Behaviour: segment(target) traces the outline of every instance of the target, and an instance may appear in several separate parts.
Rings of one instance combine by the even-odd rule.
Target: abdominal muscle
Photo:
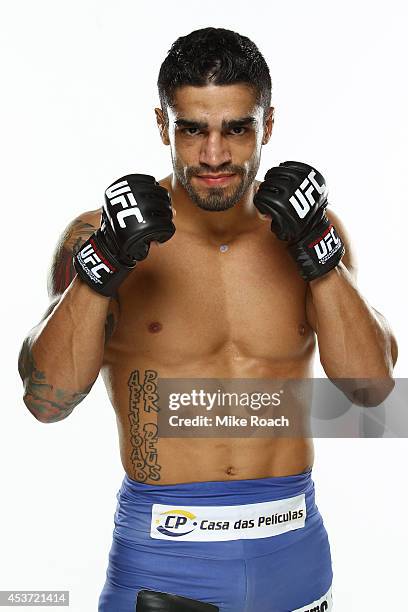
[[[252,479],[283,476],[302,473],[313,466],[313,445],[311,439],[268,439],[264,438],[250,439],[246,438],[184,439],[159,440],[158,451],[163,468],[163,476],[159,481],[145,480],[151,484],[173,484],[183,482],[219,481]],[[124,468],[128,475],[133,478],[133,466],[124,464]]]
[[[238,427],[229,431],[229,437],[211,437],[207,438],[194,436],[194,427],[188,433],[188,437],[161,437],[157,435],[157,411],[152,407],[158,404],[154,400],[158,378],[195,378],[195,384],[198,378],[248,378],[265,379],[312,378],[310,349],[300,363],[284,364],[279,367],[252,359],[242,361],[238,370],[227,366],[227,356],[220,354],[211,360],[211,365],[204,368],[202,364],[189,363],[189,367],[166,367],[162,364],[147,362],[137,369],[128,368],[124,377],[123,360],[119,370],[113,364],[104,366],[102,374],[116,414],[119,434],[121,459],[125,471],[130,478],[140,482],[161,485],[194,482],[240,480],[293,475],[304,472],[312,467],[314,454],[312,438],[306,437],[277,437],[234,437],[239,435]],[[132,363],[142,363],[133,358]]]

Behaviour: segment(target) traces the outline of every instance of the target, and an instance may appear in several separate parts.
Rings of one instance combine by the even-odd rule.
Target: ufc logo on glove
[[[312,194],[315,189],[321,197],[326,191],[326,184],[319,185],[315,178],[316,173],[313,169],[302,183],[299,188],[295,190],[295,195],[291,196],[289,200],[300,218],[303,219],[311,209],[311,205],[315,204],[315,200]]]
[[[123,210],[119,211],[116,215],[117,220],[121,228],[125,228],[126,226],[125,218],[134,215],[139,223],[146,223],[138,206],[134,195],[132,192],[127,180],[124,180],[113,185],[108,188],[105,193],[111,205],[120,205]]]

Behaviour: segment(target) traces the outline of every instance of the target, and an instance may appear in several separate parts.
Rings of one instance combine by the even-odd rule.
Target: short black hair
[[[271,102],[272,85],[268,65],[256,45],[248,38],[230,30],[219,28],[210,27],[196,30],[185,36],[179,37],[173,44],[161,66],[157,82],[161,106],[167,120],[167,106],[173,107],[175,89],[185,85],[204,86],[209,84],[224,85],[243,83],[252,87],[256,93],[257,101],[264,109],[264,119]]]

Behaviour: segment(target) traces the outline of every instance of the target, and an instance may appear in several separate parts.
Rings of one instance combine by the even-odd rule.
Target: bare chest
[[[314,336],[306,321],[305,304],[305,286],[284,246],[267,230],[243,234],[225,244],[205,241],[181,232],[159,248],[152,246],[148,258],[139,264],[121,287],[119,295],[120,311],[116,330],[107,348],[105,361],[112,363],[125,358],[165,368],[185,368],[187,364],[194,364],[199,370],[205,363],[211,370],[211,362],[220,369],[220,355],[224,363],[247,364],[256,359],[258,369],[264,360],[267,368],[275,361],[283,364],[303,357],[314,343]]]

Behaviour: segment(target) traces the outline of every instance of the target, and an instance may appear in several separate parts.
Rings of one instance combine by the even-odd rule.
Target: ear
[[[160,135],[162,141],[164,145],[169,145],[170,143],[168,132],[168,123],[165,116],[164,111],[160,108],[154,108],[155,112],[157,125],[159,129]]]
[[[271,137],[274,121],[274,115],[275,111],[274,107],[270,107],[267,114],[266,120],[264,124],[264,131],[263,135],[262,144],[264,145],[268,143]]]

